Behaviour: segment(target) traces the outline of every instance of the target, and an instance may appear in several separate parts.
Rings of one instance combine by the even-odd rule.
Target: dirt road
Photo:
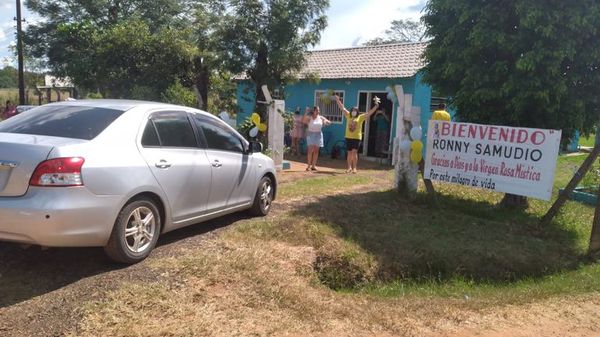
[[[226,228],[244,223],[247,218],[245,214],[235,214],[209,223],[190,227],[163,236],[150,258],[139,264],[127,267],[116,266],[105,258],[101,249],[94,248],[78,249],[42,249],[38,247],[24,248],[17,244],[0,243],[0,336],[51,336],[78,335],[78,328],[86,309],[87,304],[101,299],[123,282],[152,282],[159,278],[170,278],[168,274],[157,273],[157,269],[151,267],[153,261],[167,257],[176,257],[184,252],[196,249],[218,238]],[[407,321],[400,323],[411,326],[409,335],[422,336],[493,336],[497,337],[512,336],[600,336],[600,297],[597,293],[568,298],[555,298],[536,303],[448,314],[448,319],[434,319],[434,324],[430,326],[427,320],[409,315],[395,319]],[[335,335],[376,335],[387,336],[394,335],[386,331],[352,328],[352,322],[340,322],[340,329],[335,331]],[[307,176],[299,169],[283,177],[283,184]],[[254,331],[252,335],[270,335],[268,331],[259,332]],[[337,168],[329,169],[324,168],[324,172],[336,172]],[[249,335],[249,331],[239,331],[238,335]],[[278,210],[269,216],[278,216]],[[284,205],[288,208],[294,205]]]

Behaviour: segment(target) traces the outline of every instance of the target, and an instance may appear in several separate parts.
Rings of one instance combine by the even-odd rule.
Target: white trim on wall
[[[369,110],[372,105],[369,105],[370,102],[372,102],[372,93],[381,93],[385,92],[385,88],[381,90],[359,90],[357,94],[356,106],[359,107],[360,105],[360,97],[361,93],[367,93],[367,101],[366,111],[360,111],[361,113],[365,113]],[[367,152],[368,154],[368,144],[369,143],[365,144],[365,139],[368,143],[369,137],[370,123],[370,119],[366,120],[364,125],[365,131],[363,135],[363,141],[362,139],[363,146],[363,150],[361,155],[368,157]],[[393,128],[393,122],[395,121],[394,117],[396,114],[396,102],[392,100],[392,109],[391,114],[390,129],[389,131],[390,133],[388,138],[390,142],[393,138],[392,134]]]

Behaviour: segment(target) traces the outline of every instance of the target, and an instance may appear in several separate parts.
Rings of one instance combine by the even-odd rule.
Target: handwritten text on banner
[[[551,198],[553,182],[562,131],[552,130],[460,123],[453,123],[431,120],[428,129],[425,169],[425,179],[447,182],[547,200]]]

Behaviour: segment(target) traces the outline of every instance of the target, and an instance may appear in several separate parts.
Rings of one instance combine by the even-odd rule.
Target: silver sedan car
[[[0,240],[56,247],[79,246],[102,246],[109,257],[119,262],[134,263],[146,258],[155,245],[160,234],[226,214],[248,209],[255,215],[267,215],[276,194],[276,178],[273,161],[261,153],[261,143],[248,142],[226,123],[205,112],[185,107],[157,103],[120,100],[91,100],[57,103],[34,108],[0,123]]]

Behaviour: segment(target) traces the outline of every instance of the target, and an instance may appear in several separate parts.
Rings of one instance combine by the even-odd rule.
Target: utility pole
[[[16,18],[17,24],[17,43],[18,65],[18,74],[19,96],[19,105],[25,105],[25,92],[24,73],[24,69],[22,33],[22,27],[21,4],[21,0],[16,0],[16,6],[17,14]]]

